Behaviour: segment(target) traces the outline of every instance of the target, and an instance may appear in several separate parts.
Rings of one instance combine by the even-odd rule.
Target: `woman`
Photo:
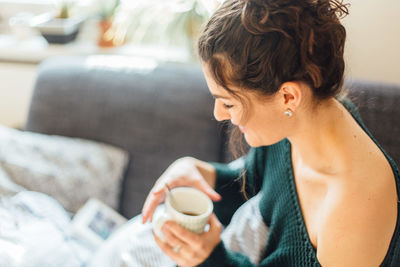
[[[337,0],[305,0],[301,1],[279,0],[227,0],[210,19],[199,41],[199,52],[209,90],[215,98],[214,116],[219,121],[229,121],[243,133],[246,141],[252,148],[247,155],[230,164],[207,163],[191,158],[179,159],[161,176],[147,198],[142,213],[144,222],[150,221],[155,209],[165,198],[165,182],[171,187],[193,186],[207,193],[216,202],[215,213],[210,220],[210,230],[200,236],[187,231],[173,222],[168,222],[162,227],[166,242],[162,242],[155,236],[156,241],[164,253],[180,266],[358,266],[400,266],[400,226],[397,222],[398,210],[399,173],[396,166],[374,140],[361,122],[354,105],[344,98],[340,98],[344,68],[343,54],[345,39],[345,30],[338,19],[347,12],[346,6]],[[240,190],[241,184],[236,178],[243,176],[244,193],[252,197],[247,203]],[[221,236],[222,224],[230,223]],[[251,231],[243,232],[247,226]],[[245,248],[239,244],[247,244]]]

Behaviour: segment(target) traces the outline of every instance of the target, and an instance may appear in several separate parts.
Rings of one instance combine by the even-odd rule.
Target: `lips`
[[[238,126],[241,132],[244,133],[246,132],[246,128],[245,128],[242,126]]]

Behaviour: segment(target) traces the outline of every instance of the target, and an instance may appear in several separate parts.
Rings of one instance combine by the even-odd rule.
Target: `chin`
[[[247,144],[251,147],[258,147],[263,146],[262,142],[258,141],[260,140],[255,140],[255,138],[253,138],[249,137],[246,133],[244,136]]]
[[[283,140],[284,139],[270,140],[261,140],[258,138],[253,138],[245,134],[244,136],[247,144],[251,147],[255,147],[268,146],[275,144]]]

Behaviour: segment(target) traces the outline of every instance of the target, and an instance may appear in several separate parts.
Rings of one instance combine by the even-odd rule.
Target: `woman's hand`
[[[191,232],[182,227],[174,221],[168,221],[163,225],[162,229],[166,242],[164,242],[154,234],[155,241],[165,254],[169,256],[174,262],[180,266],[196,266],[206,260],[220,241],[220,235],[222,230],[222,226],[215,214],[211,214],[209,221],[210,227],[208,231],[199,235]]]
[[[166,195],[165,183],[171,188],[182,186],[194,187],[200,190],[209,196],[212,201],[219,201],[222,197],[212,189],[215,185],[215,176],[216,176],[214,168],[210,164],[190,157],[186,157],[177,160],[172,164],[166,170],[157,181],[147,197],[142,210],[143,223],[149,220],[151,221],[155,210],[160,203],[164,202]]]

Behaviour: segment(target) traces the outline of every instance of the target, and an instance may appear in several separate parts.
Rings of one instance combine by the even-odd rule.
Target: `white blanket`
[[[52,266],[56,267],[81,267],[88,261],[92,253],[81,241],[74,238],[71,229],[70,217],[61,205],[54,199],[44,194],[30,191],[23,191],[12,197],[2,197],[0,200],[0,267],[48,267]]]
[[[84,266],[95,267],[112,267],[116,266],[137,267],[164,267],[175,266],[175,263],[164,254],[154,241],[150,224],[142,225],[140,216],[135,217],[118,230],[95,252],[90,250],[83,241],[75,238],[72,232],[71,220],[68,214],[60,204],[54,199],[41,193],[29,191],[23,191],[12,197],[4,197],[0,199],[0,267],[80,267]],[[263,221],[258,209],[260,194],[245,203],[236,212],[230,224],[223,232],[221,238],[228,249],[247,255],[254,264],[258,264],[263,254],[269,231]]]

